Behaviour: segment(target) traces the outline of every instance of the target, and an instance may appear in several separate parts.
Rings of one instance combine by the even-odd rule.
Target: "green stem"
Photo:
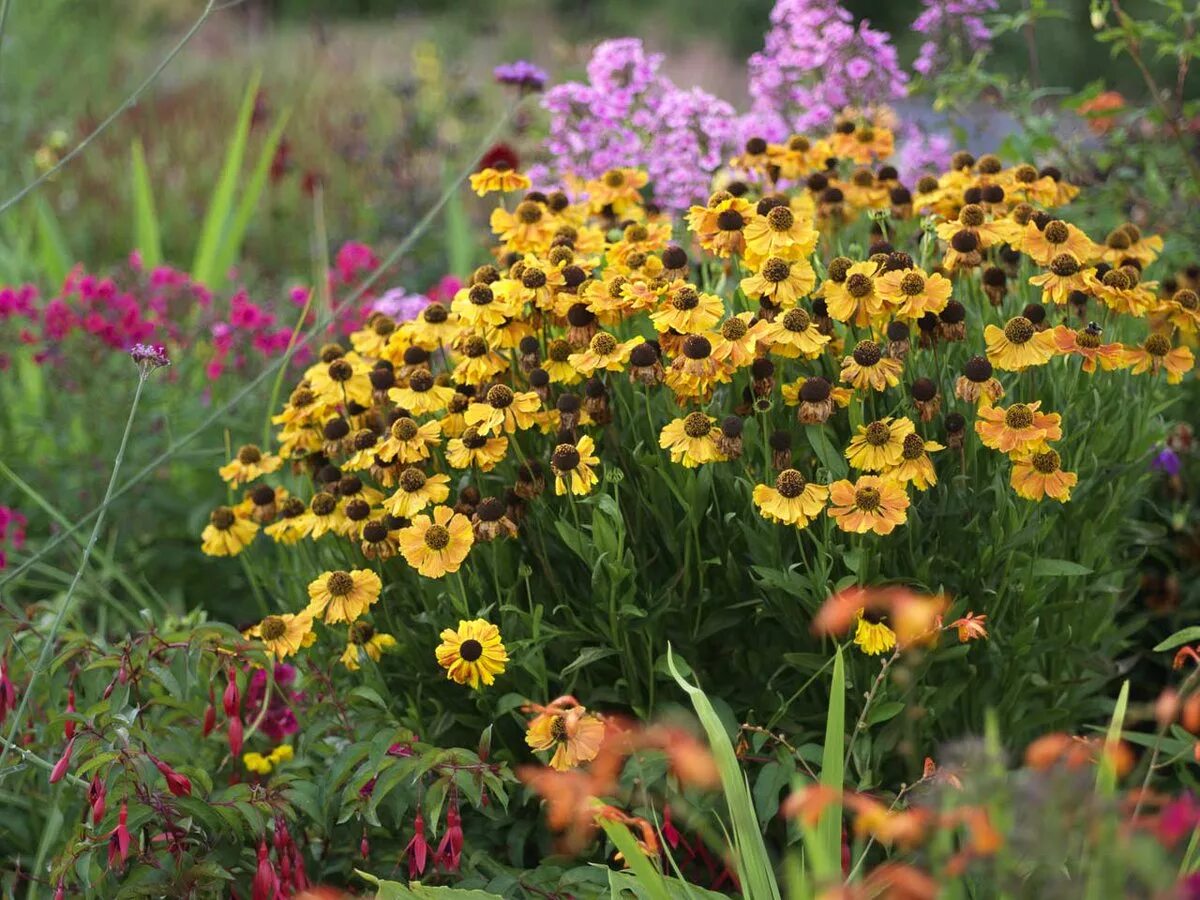
[[[116,482],[119,475],[148,372],[143,371],[139,375],[129,414],[113,466],[103,501],[75,573],[56,615],[44,637],[43,645],[17,708],[8,737],[0,751],[0,783],[5,778],[3,763],[20,727],[35,685],[45,670],[53,651],[55,638],[67,614],[72,607],[75,593],[87,566],[103,525],[107,508],[114,496]]]

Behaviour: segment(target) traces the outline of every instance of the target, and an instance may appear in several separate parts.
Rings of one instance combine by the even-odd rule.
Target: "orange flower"
[[[966,615],[951,623],[950,627],[957,628],[959,641],[964,643],[976,639],[986,639],[988,636],[985,625],[987,614],[976,616],[971,610]]]
[[[1132,374],[1141,374],[1149,370],[1156,374],[1164,367],[1168,373],[1167,378],[1169,384],[1179,384],[1183,375],[1194,366],[1194,357],[1190,348],[1183,346],[1172,349],[1171,342],[1167,336],[1156,332],[1149,336],[1141,346],[1126,348],[1124,352],[1124,363],[1131,368]]]
[[[1119,343],[1102,344],[1100,340],[1101,328],[1094,323],[1090,323],[1085,329],[1073,330],[1064,325],[1056,326],[1053,330],[1054,340],[1059,353],[1066,355],[1078,354],[1084,358],[1082,366],[1083,371],[1090,373],[1096,372],[1097,362],[1107,371],[1119,368],[1123,363],[1123,346]]]
[[[1039,412],[1040,400],[1029,404],[1015,403],[1006,410],[998,407],[980,407],[975,427],[985,446],[1006,453],[1022,452],[1041,449],[1047,441],[1062,439],[1060,414]]]
[[[1125,100],[1122,94],[1116,91],[1104,91],[1079,105],[1078,111],[1085,119],[1089,128],[1094,134],[1103,135],[1109,132],[1114,126],[1116,122],[1116,114],[1125,108]]]
[[[853,483],[847,480],[841,480],[830,485],[830,505],[827,511],[842,531],[857,533],[873,532],[882,535],[889,534],[898,526],[905,523],[910,502],[904,488],[888,478],[865,475]]]

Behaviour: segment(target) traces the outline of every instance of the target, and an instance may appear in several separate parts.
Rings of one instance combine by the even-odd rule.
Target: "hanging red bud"
[[[88,800],[91,810],[93,825],[98,827],[104,816],[106,808],[106,787],[99,774],[95,774],[89,785],[88,794]]]
[[[74,737],[76,728],[76,722],[72,719],[66,719],[64,725],[64,729],[65,737],[69,740]],[[73,689],[68,689],[66,710],[67,714],[76,712],[75,699],[75,693]]]
[[[238,756],[241,752],[243,744],[243,725],[242,720],[237,715],[228,720],[228,740],[230,751],[233,756]]]
[[[223,696],[223,704],[225,713],[227,717],[232,718],[237,717],[240,712],[241,696],[237,683],[236,674],[231,670],[228,674],[228,681]]]
[[[16,708],[16,690],[8,675],[7,656],[6,654],[0,658],[0,723],[4,722],[9,711]]]
[[[365,861],[369,857],[370,847],[365,828],[360,841],[360,854]]]
[[[207,738],[213,730],[215,726],[216,715],[215,706],[212,701],[210,692],[210,701],[205,709],[202,726],[202,737]]]
[[[166,780],[168,788],[174,796],[190,796],[192,791],[190,780],[185,776],[177,772],[160,760],[151,758],[155,765]]]
[[[127,827],[128,810],[127,803],[123,801],[119,813],[118,824],[109,835],[108,860],[108,868],[112,869],[117,858],[123,865],[127,858],[131,841],[131,837]]]
[[[73,739],[68,743],[64,752],[60,759],[55,764],[51,772],[49,783],[54,784],[63,779],[68,770],[73,750]]]
[[[264,837],[260,843],[257,854],[258,861],[257,868],[252,884],[252,900],[275,900],[279,889],[279,883],[277,875],[270,861],[268,846]]]

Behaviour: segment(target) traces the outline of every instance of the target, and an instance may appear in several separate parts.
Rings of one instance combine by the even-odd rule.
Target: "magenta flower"
[[[497,83],[518,87],[523,92],[537,92],[543,90],[548,78],[547,72],[527,60],[518,60],[513,62],[499,65],[494,68],[493,76]]]

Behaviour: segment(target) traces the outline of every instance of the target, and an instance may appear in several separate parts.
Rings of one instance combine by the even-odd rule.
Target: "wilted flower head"
[[[137,343],[130,350],[130,355],[133,360],[145,374],[158,368],[171,365],[164,345],[156,345]]]

